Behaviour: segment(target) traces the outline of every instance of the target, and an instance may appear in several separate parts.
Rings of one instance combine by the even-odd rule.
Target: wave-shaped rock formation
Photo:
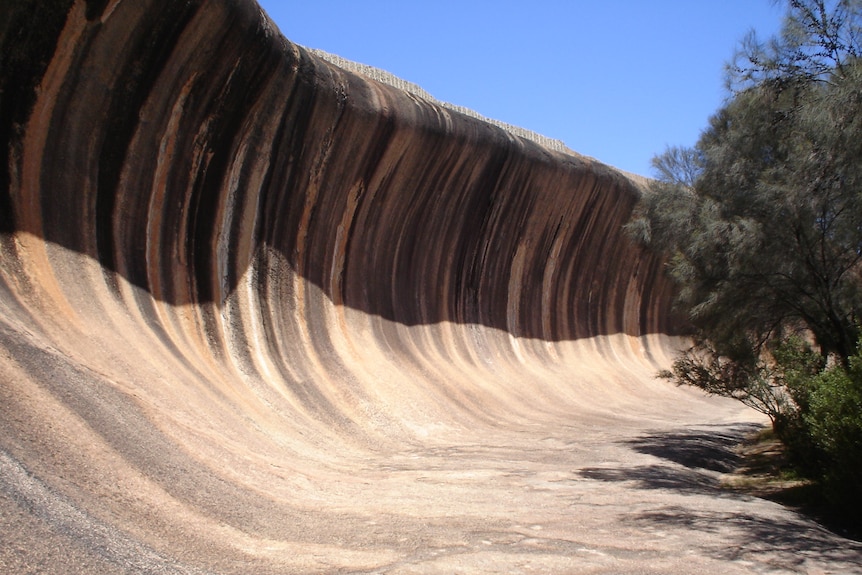
[[[549,138],[528,130],[489,118],[487,118],[468,108],[447,102],[443,102],[436,99],[429,93],[418,85],[404,80],[384,70],[367,65],[348,60],[337,55],[320,50],[311,48],[309,52],[326,60],[338,66],[410,93],[422,99],[440,106],[503,128],[514,135],[537,143],[548,149],[567,153],[571,155],[577,155],[577,153],[568,148],[562,141]]]
[[[653,521],[667,501],[622,494],[608,478],[612,465],[655,465],[655,455],[614,439],[690,423],[738,420],[739,410],[669,386],[651,377],[672,346],[671,286],[661,274],[661,262],[632,245],[620,231],[638,195],[638,184],[612,168],[547,148],[372,79],[344,70],[285,40],[255,2],[238,0],[6,1],[0,4],[0,138],[4,152],[0,185],[0,571],[11,573],[575,572],[657,569],[667,574],[693,539],[666,523],[670,552],[655,551]],[[723,504],[692,483],[671,502],[722,519]],[[703,552],[699,567],[734,574],[722,558]],[[789,518],[769,507],[771,525]],[[720,536],[706,528],[704,550]]]

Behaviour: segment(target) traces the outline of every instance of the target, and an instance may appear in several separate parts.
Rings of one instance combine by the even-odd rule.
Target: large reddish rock
[[[728,503],[710,492],[639,491],[608,473],[610,466],[657,466],[655,455],[632,449],[631,436],[686,425],[751,420],[733,404],[711,402],[652,378],[674,349],[671,289],[660,261],[631,243],[621,230],[640,192],[634,179],[596,161],[560,151],[336,65],[286,40],[254,2],[241,0],[6,1],[0,4],[0,572],[111,573],[507,572],[634,571],[650,565],[665,573],[690,573],[694,566],[676,560],[694,539],[673,534],[658,548],[648,531],[661,507],[722,517]],[[749,523],[726,521],[695,539],[706,550],[739,536]],[[703,553],[697,566],[701,572],[741,573],[721,557]],[[798,519],[768,505],[757,512],[770,526]],[[756,561],[770,562],[772,555],[757,548]]]

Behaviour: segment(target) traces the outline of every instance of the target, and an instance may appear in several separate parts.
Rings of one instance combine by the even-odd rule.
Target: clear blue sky
[[[650,159],[670,145],[692,145],[724,99],[723,66],[747,32],[754,28],[763,39],[774,33],[780,24],[784,9],[767,0],[536,0],[528,1],[442,0],[260,0],[261,4],[290,41],[383,69],[424,88],[437,99],[468,107],[483,115],[563,141],[571,149],[630,172],[651,176]]]

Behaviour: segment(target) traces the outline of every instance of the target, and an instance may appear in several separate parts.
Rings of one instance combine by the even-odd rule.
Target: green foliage
[[[709,341],[701,341],[675,359],[672,371],[661,372],[660,376],[674,381],[680,385],[688,385],[700,388],[708,394],[732,398],[768,416],[776,429],[780,429],[782,423],[795,412],[795,406],[775,367],[757,357],[733,360],[719,352]]]
[[[740,333],[750,340],[756,353],[777,334],[807,329],[825,355],[837,354],[844,363],[854,350],[862,306],[862,83],[862,63],[846,59],[830,75],[806,73],[779,81],[773,79],[745,88],[713,116],[694,149],[671,148],[654,160],[658,178],[643,199],[628,229],[634,237],[669,256],[669,272],[680,286],[678,305],[687,312],[695,330],[722,352]],[[862,21],[862,7],[852,20],[842,12],[845,27]],[[807,2],[816,8],[823,2]]]
[[[781,34],[766,44],[749,37],[729,70],[730,99],[711,119],[694,148],[670,148],[653,161],[657,176],[626,227],[633,237],[667,257],[667,271],[679,286],[676,306],[689,317],[694,344],[662,376],[713,394],[734,398],[768,415],[802,471],[820,478],[833,493],[861,492],[862,360],[857,353],[862,317],[862,4],[859,0],[786,0],[787,15]]]
[[[810,330],[825,353],[836,353],[844,359],[852,353],[858,334],[856,326],[862,307],[860,264],[862,196],[862,70],[855,68],[838,84],[802,86],[790,93],[763,86],[742,93],[715,115],[693,151],[680,163],[678,150],[671,150],[656,160],[660,178],[653,184],[628,228],[636,238],[669,255],[669,272],[680,286],[678,305],[688,312],[694,326],[717,343],[745,332],[759,347],[783,327],[798,326]],[[697,174],[692,184],[686,184],[694,170]]]
[[[786,16],[780,34],[762,43],[753,31],[744,41],[728,66],[728,86],[735,91],[755,85],[776,81],[781,82],[801,80],[805,82],[820,80],[843,68],[845,64],[861,57],[860,38],[862,31],[858,15],[862,6],[859,0],[785,0]]]
[[[838,365],[819,373],[811,382],[808,408],[802,417],[809,437],[820,457],[819,473],[828,497],[834,502],[854,506],[858,510],[862,509],[862,355],[858,354],[851,358],[849,369]]]

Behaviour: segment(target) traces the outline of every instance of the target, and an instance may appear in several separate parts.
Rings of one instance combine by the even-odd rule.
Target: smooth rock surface
[[[621,230],[639,193],[639,182],[593,160],[557,151],[332,64],[283,38],[254,2],[241,0],[8,1],[0,7],[0,311],[0,573],[859,573],[862,549],[778,504],[721,491],[717,480],[734,466],[733,443],[763,422],[755,414],[654,379],[679,345],[662,263],[630,243]]]

